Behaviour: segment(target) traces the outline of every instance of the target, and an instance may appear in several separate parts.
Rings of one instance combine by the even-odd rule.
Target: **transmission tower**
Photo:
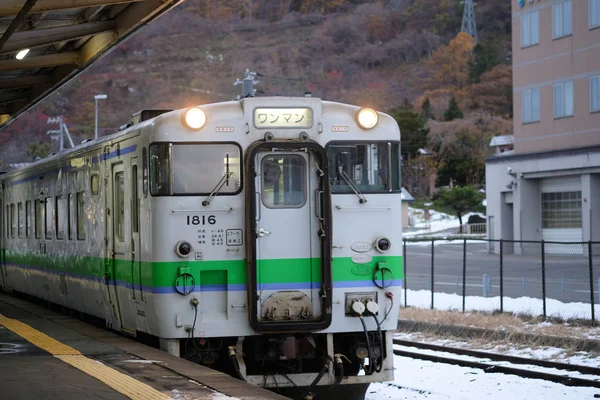
[[[476,44],[478,39],[477,34],[477,29],[475,13],[475,5],[473,0],[465,0],[461,2],[464,4],[464,9],[462,21],[461,31],[465,32],[474,38]]]

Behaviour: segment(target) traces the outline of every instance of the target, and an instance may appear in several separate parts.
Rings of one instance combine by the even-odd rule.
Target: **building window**
[[[540,122],[540,88],[531,88],[533,89],[522,90],[522,103],[523,123]]]
[[[553,39],[555,39],[571,35],[572,33],[572,4],[571,0],[569,0],[554,5],[552,9],[553,17]]]
[[[589,28],[591,29],[595,28],[600,27],[600,0],[590,0],[589,3],[589,11],[590,9],[589,18]]]
[[[568,81],[570,82],[566,82],[554,85],[554,117],[559,118],[573,116],[573,81]]]
[[[582,198],[581,191],[568,192],[542,193],[542,229],[570,229],[582,227]]]
[[[590,108],[591,112],[596,112],[600,111],[600,76],[590,78]]]
[[[521,45],[523,48],[539,44],[539,11],[534,11],[532,12],[523,14],[521,17]]]

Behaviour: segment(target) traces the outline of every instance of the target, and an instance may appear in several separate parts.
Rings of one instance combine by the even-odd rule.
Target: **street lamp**
[[[98,100],[103,100],[107,99],[107,95],[105,94],[98,94],[94,96],[95,104],[95,134],[94,138],[97,139],[98,137]]]

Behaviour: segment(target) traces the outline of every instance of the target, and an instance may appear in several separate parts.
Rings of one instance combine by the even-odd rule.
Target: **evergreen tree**
[[[477,44],[473,51],[473,58],[469,64],[469,78],[472,83],[479,83],[481,76],[503,62],[503,50],[502,45],[496,38],[491,38]]]
[[[429,130],[425,125],[427,121],[424,117],[410,110],[408,110],[402,107],[398,107],[387,111],[397,122],[400,128],[402,145],[401,148],[401,154],[404,160],[416,156],[419,149],[425,147],[428,142],[428,136]]]
[[[422,106],[422,116],[428,120],[435,120],[435,116],[433,114],[431,103],[428,97],[427,97],[424,102]]]
[[[444,113],[444,120],[447,121],[451,121],[457,119],[461,119],[465,116],[459,107],[459,106],[454,96],[452,96],[447,109]]]
[[[483,195],[470,186],[458,187],[458,186],[448,190],[444,190],[440,193],[438,201],[443,205],[451,207],[455,212],[459,220],[460,226],[460,233],[462,233],[462,227],[463,225],[462,218],[464,214],[470,211],[474,211],[481,203],[483,199]]]

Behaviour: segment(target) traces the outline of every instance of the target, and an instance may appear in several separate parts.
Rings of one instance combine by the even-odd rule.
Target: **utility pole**
[[[52,140],[59,140],[59,152],[62,152],[64,149],[64,134],[66,134],[71,148],[75,147],[73,142],[69,131],[66,125],[63,121],[62,114],[61,116],[50,118],[48,118],[47,124],[51,124],[58,123],[60,128],[57,130],[51,130],[47,131],[47,135],[50,135]]]
[[[475,39],[475,44],[478,41],[476,19],[475,14],[475,3],[471,0],[463,0],[464,8],[461,28],[461,32],[465,32],[471,36]]]

